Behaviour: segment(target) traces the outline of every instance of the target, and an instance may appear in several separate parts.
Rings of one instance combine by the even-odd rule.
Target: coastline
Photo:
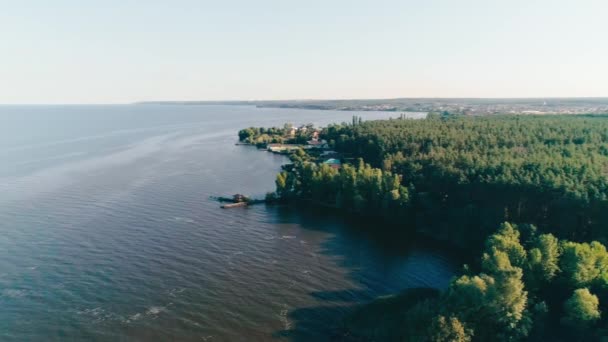
[[[485,340],[498,334],[517,337],[552,336],[552,331],[544,331],[545,313],[551,308],[567,307],[583,300],[591,302],[594,321],[600,318],[596,293],[603,296],[606,279],[597,274],[581,278],[578,269],[598,258],[608,260],[606,249],[601,243],[605,237],[591,218],[606,218],[593,210],[606,204],[601,165],[590,163],[589,159],[606,155],[603,116],[578,118],[559,116],[511,116],[475,118],[457,117],[444,113],[429,115],[425,121],[397,119],[362,123],[361,118],[353,117],[352,123],[337,124],[322,128],[307,127],[295,130],[290,124],[280,128],[249,128],[239,132],[239,139],[261,147],[274,143],[289,143],[299,138],[328,141],[326,149],[335,148],[336,159],[324,160],[325,151],[314,155],[300,148],[287,149],[292,163],[277,175],[275,196],[297,210],[308,207],[325,210],[357,220],[374,222],[367,229],[369,236],[379,232],[426,236],[462,250],[472,257],[482,255],[470,268],[466,263],[449,284],[449,290],[433,296],[414,299],[416,290],[409,290],[356,306],[343,320],[345,338],[385,339],[458,334],[461,341],[470,341],[472,336]],[[559,219],[568,213],[590,218],[590,222]],[[595,235],[599,242],[577,234],[579,230]],[[494,312],[495,318],[477,314],[478,310]],[[501,140],[495,140],[496,132],[506,132]],[[535,134],[521,134],[524,125]],[[584,318],[569,318],[583,326]],[[536,331],[529,330],[532,321],[537,321]],[[361,319],[371,317],[384,317],[381,321]],[[555,316],[550,318],[555,323],[564,321]],[[404,323],[384,324],[392,319]],[[407,238],[392,241],[401,245]],[[351,159],[344,156],[344,152],[351,152]],[[540,299],[542,306],[531,306]]]
[[[377,212],[367,211],[365,213],[346,208],[341,208],[334,204],[320,201],[316,201],[310,198],[303,198],[299,197],[291,199],[282,199],[277,197],[271,201],[267,201],[267,204],[273,205],[282,204],[295,208],[313,208],[325,210],[330,210],[334,213],[350,218],[354,218],[365,221],[373,222],[377,225],[383,225],[385,228],[381,230],[388,231],[392,230],[397,231],[404,232],[406,236],[410,236],[414,235],[428,240],[441,245],[449,250],[455,251],[460,255],[464,256],[466,261],[471,263],[476,255],[468,246],[458,244],[447,236],[434,234],[432,229],[419,229],[424,223],[417,222],[415,213],[412,213],[407,219],[406,230],[400,229],[395,229],[396,227],[403,228],[403,221],[396,222],[387,218],[383,215]],[[283,155],[289,157],[293,155],[293,152],[278,152],[258,147],[254,144],[240,141],[235,144],[241,146],[248,146],[256,148],[258,152],[265,152]],[[282,166],[283,171],[294,163],[292,159],[292,163],[287,163]],[[308,150],[306,152],[308,157],[311,157]],[[271,193],[277,194],[273,192],[268,192],[267,196]]]

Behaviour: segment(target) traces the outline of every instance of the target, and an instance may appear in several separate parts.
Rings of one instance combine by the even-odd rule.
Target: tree
[[[565,241],[562,245],[563,252],[560,263],[562,272],[565,279],[571,286],[578,287],[584,287],[592,285],[596,281],[603,279],[605,274],[608,273],[608,253],[605,246],[596,241],[589,243],[578,243]]]
[[[476,336],[482,340],[486,339],[507,340],[527,335],[530,328],[526,310],[527,302],[527,296],[522,279],[523,274],[522,269],[511,265],[508,254],[493,247],[492,252],[484,254],[482,265],[484,272],[478,276],[463,276],[453,282],[448,290],[446,302],[449,312],[457,314],[466,324],[472,328]]]
[[[526,261],[526,256],[527,254],[520,242],[520,233],[514,226],[506,222],[501,225],[501,227],[498,232],[489,237],[486,243],[486,247],[489,249],[494,249],[506,253],[509,259],[510,264],[517,267],[523,267]]]
[[[451,284],[446,296],[447,310],[451,313],[458,314],[464,323],[474,331],[476,336],[483,340],[506,340],[526,336],[529,330],[529,321],[526,316],[527,293],[524,288],[521,269],[510,266],[508,259],[504,253],[496,251],[496,264],[506,268],[498,272],[496,277],[485,274],[477,276],[462,276]]]
[[[288,175],[287,172],[282,172],[277,175],[275,182],[276,186],[276,191],[280,197],[285,198],[287,194],[288,191],[287,186],[287,179]]]
[[[248,139],[247,138],[255,136],[256,133],[254,129],[252,128],[248,128],[246,129],[240,130],[238,134],[239,138],[240,141],[244,141]]]
[[[453,316],[447,318],[443,315],[439,315],[433,320],[429,328],[428,336],[428,340],[432,342],[470,342],[474,332],[467,328],[466,325],[462,323],[459,319]]]
[[[403,175],[407,184],[412,183],[422,193],[438,194],[429,207],[429,218],[444,214],[446,205],[458,216],[464,208],[473,207],[484,216],[461,222],[454,216],[443,219],[460,225],[472,235],[485,233],[485,227],[500,223],[506,219],[534,223],[542,227],[549,227],[549,232],[562,237],[580,240],[592,238],[606,240],[608,236],[604,228],[608,223],[607,207],[608,189],[605,167],[608,163],[608,121],[605,116],[515,116],[503,115],[487,117],[452,116],[449,120],[394,120],[370,121],[357,124],[332,125],[321,133],[327,141],[335,141],[334,148],[340,152],[365,159],[372,166]],[[480,242],[475,239],[469,239],[469,248]],[[432,221],[422,223],[432,228]],[[515,259],[513,265],[520,266]]]
[[[598,242],[584,243],[580,241],[608,241],[608,179],[605,168],[608,163],[608,116],[499,116],[470,118],[455,116],[443,121],[439,114],[429,120],[390,120],[362,122],[356,117],[349,123],[328,126],[320,132],[322,138],[332,142],[332,148],[344,155],[340,171],[319,164],[315,152],[299,151],[291,157],[295,166],[277,180],[277,192],[291,198],[299,198],[365,215],[378,216],[391,222],[411,222],[431,235],[446,237],[461,247],[484,251],[479,275],[472,271],[452,281],[449,288],[424,320],[410,320],[423,325],[415,336],[423,336],[431,322],[448,330],[455,329],[450,320],[454,318],[473,331],[478,340],[500,340],[517,339],[527,335],[533,325],[535,337],[542,336],[545,327],[555,330],[561,315],[560,307],[575,289],[588,288],[603,302],[608,302],[608,251]],[[276,139],[277,129],[254,129],[246,141],[263,143]],[[499,226],[489,237],[487,228]],[[295,140],[306,138],[306,134],[299,132]],[[577,242],[559,241],[555,236]],[[517,225],[501,222],[512,219]],[[390,229],[398,225],[383,225]]]
[[[558,239],[551,234],[542,234],[535,239],[532,243],[533,248],[530,249],[528,253],[528,268],[525,275],[526,283],[532,290],[537,290],[542,286],[549,283],[556,275],[559,271],[559,266],[560,248]]]
[[[582,288],[574,291],[573,295],[564,303],[564,309],[565,315],[562,320],[563,323],[572,327],[579,332],[587,329],[595,322],[600,319],[601,315],[599,308],[599,302],[598,297],[589,292],[588,288]]]
[[[559,243],[557,238],[551,234],[543,234],[538,237],[536,245],[536,249],[540,251],[541,258],[540,265],[539,265],[542,272],[542,279],[545,281],[551,281],[556,275],[559,270],[559,260],[560,254]]]

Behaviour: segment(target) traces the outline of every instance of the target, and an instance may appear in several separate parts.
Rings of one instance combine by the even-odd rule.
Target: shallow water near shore
[[[459,265],[454,255],[435,244],[411,237],[399,240],[380,232],[379,222],[355,220],[332,212],[260,205],[224,210],[208,197],[244,193],[258,198],[274,188],[274,178],[286,158],[235,144],[237,130],[250,126],[279,126],[286,122],[325,124],[350,120],[352,115],[361,115],[365,119],[396,117],[399,113],[316,111],[225,106],[126,105],[122,106],[0,106],[0,340],[40,341],[57,340],[130,341],[169,340],[206,341],[326,340],[339,317],[352,305],[411,287],[445,287]]]

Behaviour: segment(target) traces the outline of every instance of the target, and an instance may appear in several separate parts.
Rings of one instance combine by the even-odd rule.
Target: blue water
[[[457,264],[449,254],[434,245],[417,240],[400,241],[370,233],[376,224],[351,222],[348,218],[323,212],[261,206],[221,211],[209,197],[243,192],[257,197],[274,188],[274,177],[285,158],[245,146],[235,146],[237,130],[249,126],[315,123],[319,125],[349,120],[353,114],[369,119],[389,117],[392,113],[316,111],[225,106],[122,105],[118,106],[0,106],[0,341],[146,341],[155,340],[210,341],[325,340],[336,319],[353,304],[370,301],[373,297],[417,286],[445,287]]]

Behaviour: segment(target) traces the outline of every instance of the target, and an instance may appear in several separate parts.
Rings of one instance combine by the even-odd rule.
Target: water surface
[[[135,105],[127,106],[0,106],[0,340],[41,341],[55,340],[134,341],[165,340],[200,341],[325,340],[337,319],[349,306],[409,287],[425,286],[444,287],[457,266],[448,253],[433,245],[414,239],[400,240],[374,233],[379,223],[356,223],[346,217],[325,212],[261,206],[221,211],[209,197],[240,192],[260,197],[274,188],[274,176],[286,159],[245,146],[235,146],[236,133],[242,127],[281,125],[285,122],[325,124],[350,120],[353,112],[264,109],[241,106],[199,106]],[[385,118],[392,113],[359,113],[365,118]]]

